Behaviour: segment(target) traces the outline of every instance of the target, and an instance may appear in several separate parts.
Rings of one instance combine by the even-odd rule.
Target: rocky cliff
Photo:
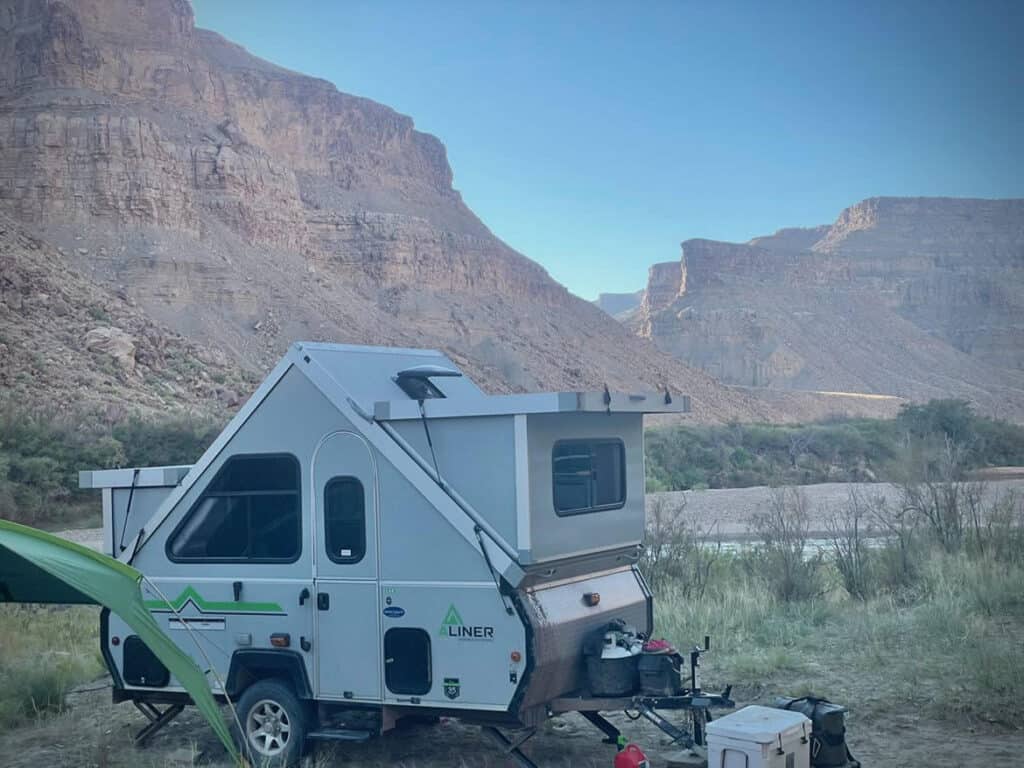
[[[9,399],[21,408],[43,408],[49,415],[87,409],[104,418],[121,419],[133,412],[152,417],[190,404],[209,414],[236,408],[258,380],[214,349],[186,338],[152,321],[124,291],[110,290],[96,284],[66,264],[65,255],[5,216],[0,214],[0,400]]]
[[[1024,200],[979,200],[932,198],[872,198],[843,211],[833,225],[808,229],[788,229],[741,244],[690,239],[682,244],[682,260],[653,266],[640,313],[632,322],[640,336],[652,339],[660,348],[728,382],[747,386],[889,394],[910,398],[965,397],[989,412],[1020,419],[1024,408]]]
[[[340,92],[332,84],[263,62],[218,35],[195,27],[187,0],[0,0],[0,210],[19,230],[5,257],[4,274],[14,275],[5,324],[8,353],[33,386],[18,390],[44,403],[79,390],[65,386],[85,366],[79,388],[106,381],[101,398],[127,403],[171,366],[189,370],[166,379],[180,388],[153,402],[159,409],[166,398],[217,405],[229,395],[193,383],[189,355],[222,361],[216,377],[226,379],[225,367],[258,377],[294,339],[441,347],[491,390],[664,386],[691,394],[699,418],[783,418],[804,412],[804,406],[760,399],[724,387],[635,336],[595,306],[571,295],[539,266],[496,239],[462,202],[440,141],[415,129],[411,119],[375,102]],[[64,281],[90,300],[71,325],[39,298]],[[146,362],[145,328],[175,341],[158,371]],[[50,344],[49,359],[66,361],[66,367],[33,367],[34,342]],[[114,354],[82,354],[90,345]]]
[[[628,293],[601,293],[594,303],[605,312],[619,319],[623,319],[638,309],[644,294],[643,289]]]

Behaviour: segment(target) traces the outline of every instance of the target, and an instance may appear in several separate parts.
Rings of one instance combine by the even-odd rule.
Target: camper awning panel
[[[134,568],[81,545],[32,528],[0,519],[0,602],[89,603],[105,606],[124,620],[185,688],[233,758],[237,760],[238,754],[204,674],[190,657],[180,650],[158,626],[143,603],[140,585],[142,574]]]

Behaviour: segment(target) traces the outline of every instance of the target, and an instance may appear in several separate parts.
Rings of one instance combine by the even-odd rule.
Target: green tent
[[[0,602],[101,604],[118,615],[129,625],[185,688],[235,761],[239,761],[239,755],[204,674],[190,657],[179,649],[160,628],[144,605],[140,587],[142,574],[130,566],[83,546],[26,526],[0,519]]]

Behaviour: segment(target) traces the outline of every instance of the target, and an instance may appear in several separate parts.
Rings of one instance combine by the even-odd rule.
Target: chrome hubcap
[[[247,737],[252,747],[263,756],[276,756],[286,749],[289,741],[291,725],[287,712],[277,702],[270,700],[261,700],[251,708],[247,720],[246,727]]]

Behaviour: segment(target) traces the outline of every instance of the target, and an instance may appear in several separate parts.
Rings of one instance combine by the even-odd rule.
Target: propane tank
[[[625,746],[615,757],[614,768],[650,768],[650,764],[645,754],[637,745],[630,743]]]

